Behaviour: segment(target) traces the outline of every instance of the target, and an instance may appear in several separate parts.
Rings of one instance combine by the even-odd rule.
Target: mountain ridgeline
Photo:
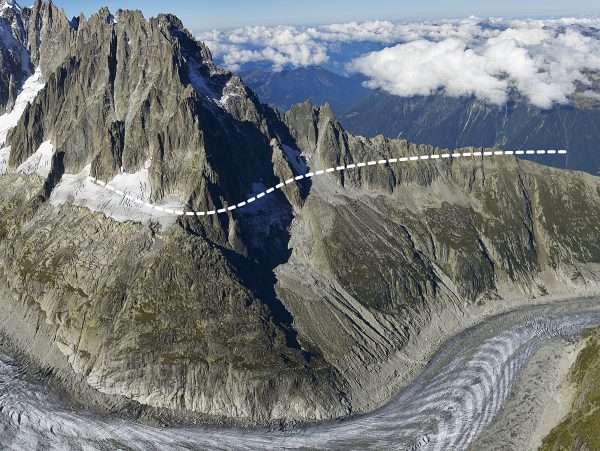
[[[362,85],[363,80],[361,76],[346,77],[317,66],[287,69],[277,72],[267,69],[250,69],[241,71],[240,75],[248,86],[255,90],[261,101],[278,108],[282,111],[286,111],[294,105],[308,100],[316,104],[329,103],[336,112],[342,112],[369,94],[372,91]]]
[[[470,97],[453,97],[442,94],[404,98],[391,95],[383,91],[376,91],[347,107],[340,115],[340,120],[352,132],[368,136],[382,135],[407,139],[437,146],[453,148],[466,146],[487,147],[497,146],[509,150],[532,149],[568,149],[568,158],[555,161],[537,160],[547,164],[556,164],[560,167],[584,171],[594,174],[600,173],[600,102],[580,94],[575,95],[571,105],[556,105],[546,111],[531,105],[526,99],[515,94],[509,102],[503,105],[495,105]]]
[[[426,96],[398,97],[381,90],[373,91],[362,86],[364,79],[360,75],[343,76],[319,67],[305,67],[274,72],[266,69],[243,70],[241,74],[245,82],[256,91],[261,100],[283,111],[288,110],[293,104],[308,100],[316,104],[330,103],[344,127],[353,133],[371,137],[381,134],[391,138],[400,138],[441,147],[454,148],[471,146],[480,147],[501,147],[507,150],[538,149],[568,149],[568,157],[550,161],[537,159],[541,163],[597,174],[600,170],[600,153],[597,148],[600,137],[600,102],[583,91],[599,91],[598,74],[591,74],[593,85],[573,94],[570,105],[556,105],[546,111],[531,105],[526,98],[514,93],[506,104],[496,105],[471,97],[454,97],[439,93]]]
[[[364,167],[303,180],[238,209],[211,216],[182,215],[169,227],[128,218],[114,219],[101,208],[89,207],[97,195],[86,175],[109,181],[146,173],[152,203],[176,198],[184,211],[218,210],[304,172],[364,161],[437,153],[442,150],[397,139],[359,137],[346,132],[328,106],[296,105],[283,115],[261,103],[238,75],[215,66],[208,48],[191,36],[176,17],[167,14],[146,20],[139,11],[100,12],[70,21],[52,4],[38,1],[31,7],[4,12],[0,24],[19,23],[24,27],[10,27],[16,50],[2,53],[23,56],[26,66],[2,60],[12,92],[2,86],[0,107],[10,111],[18,95],[17,86],[39,67],[44,84],[7,136],[8,168],[0,180],[0,326],[4,346],[43,368],[84,403],[161,418],[217,418],[249,423],[330,419],[370,410],[389,401],[415,366],[405,352],[429,326],[445,334],[483,314],[535,296],[572,294],[596,286],[600,267],[600,231],[594,217],[600,206],[600,182],[590,175],[554,169],[511,157],[434,160]],[[38,155],[47,141],[53,148],[48,174],[27,174],[18,168]]]

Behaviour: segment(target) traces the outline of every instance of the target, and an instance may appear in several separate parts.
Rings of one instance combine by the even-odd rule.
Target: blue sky
[[[103,6],[107,6],[113,11],[120,9],[140,9],[149,17],[161,12],[171,12],[180,17],[188,28],[197,31],[215,28],[229,28],[247,25],[306,24],[320,24],[353,20],[385,19],[394,20],[429,18],[455,18],[476,15],[482,17],[498,16],[506,17],[570,15],[600,15],[600,0],[574,0],[570,1],[542,0],[496,0],[492,1],[476,0],[423,0],[419,1],[393,0],[199,0],[158,1],[110,0],[91,1],[71,0],[54,0],[56,5],[65,9],[69,16],[78,15],[81,11],[88,15]]]

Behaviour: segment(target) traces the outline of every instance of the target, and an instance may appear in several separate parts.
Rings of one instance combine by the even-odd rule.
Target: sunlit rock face
[[[205,415],[248,423],[328,419],[366,411],[387,403],[413,368],[402,353],[433,323],[441,336],[469,320],[531,296],[569,293],[595,283],[600,256],[599,231],[593,219],[600,203],[598,182],[590,176],[552,169],[508,157],[409,161],[336,171],[290,184],[246,206],[216,216],[160,215],[90,182],[88,175],[155,205],[168,205],[183,212],[223,210],[260,191],[307,172],[344,164],[445,152],[433,147],[380,137],[368,139],[346,133],[328,106],[297,105],[283,116],[261,104],[236,74],[214,66],[208,48],[192,38],[176,17],[165,15],[146,20],[139,12],[102,10],[91,17],[69,21],[51,4],[39,3],[19,11],[25,30],[21,41],[31,64],[26,83],[39,67],[38,89],[26,102],[4,139],[0,184],[0,300],[10,316],[0,326],[15,348],[55,374],[58,381],[90,404],[180,419]]]

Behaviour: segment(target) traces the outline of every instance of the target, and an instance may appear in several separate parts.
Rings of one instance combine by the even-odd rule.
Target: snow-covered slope
[[[0,116],[0,147],[3,147],[9,130],[17,124],[27,105],[34,99],[37,94],[44,86],[44,84],[41,80],[41,72],[38,67],[33,75],[26,80],[20,93],[17,98],[15,105],[11,112],[4,114]]]
[[[14,9],[18,11],[22,10],[18,3],[14,0],[0,0],[0,13],[4,13],[5,10],[10,9]]]
[[[0,116],[0,175],[6,172],[11,149],[10,146],[5,146],[7,135],[10,129],[16,126],[24,111],[27,106],[35,97],[40,90],[44,87],[44,83],[40,80],[41,74],[39,67],[30,78],[26,80],[16,100],[14,107],[11,111]]]
[[[27,37],[26,26],[22,15],[20,6],[15,1],[6,1],[0,0],[0,114],[10,110],[14,102],[18,90],[26,78],[30,75],[33,68],[30,55],[27,46]]]
[[[52,158],[54,152],[54,148],[50,141],[45,141],[39,147],[34,154],[33,154],[17,168],[17,172],[27,174],[31,174],[36,173],[44,178],[48,176],[50,171]]]
[[[98,185],[88,179],[90,173],[91,165],[87,165],[79,174],[64,174],[60,182],[54,189],[49,201],[54,205],[70,204],[87,208],[93,211],[100,212],[111,218],[121,222],[130,220],[147,224],[154,222],[160,224],[164,232],[176,222],[177,216],[158,211],[143,204],[136,202],[130,198],[140,199],[149,203],[151,199],[151,187],[148,172],[149,163],[142,169],[134,173],[121,173],[114,177],[108,184],[123,193],[122,195]],[[180,210],[184,207],[180,200],[172,195],[159,205],[167,209]],[[126,197],[128,194],[131,198]]]

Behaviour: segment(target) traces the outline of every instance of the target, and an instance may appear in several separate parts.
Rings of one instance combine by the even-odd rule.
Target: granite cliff
[[[428,326],[436,323],[442,334],[454,317],[475,317],[490,306],[500,311],[509,300],[568,293],[596,284],[600,260],[600,230],[593,218],[600,205],[600,182],[590,175],[553,169],[511,157],[437,160],[359,168],[302,181],[228,213],[208,216],[157,215],[89,182],[90,175],[142,196],[151,204],[175,205],[183,211],[218,210],[306,171],[376,159],[439,153],[439,149],[381,137],[368,139],[346,133],[328,106],[297,105],[283,116],[259,102],[237,75],[214,65],[209,49],[190,35],[177,18],[166,14],[148,20],[137,11],[101,12],[69,21],[53,4],[37,1],[31,9],[12,10],[24,26],[18,45],[28,58],[28,67],[6,66],[16,87],[38,67],[44,84],[0,145],[7,158],[0,185],[0,326],[5,344],[55,375],[56,379],[84,400],[115,410],[125,409],[180,418],[201,414],[247,422],[317,420],[363,412],[387,402],[416,363],[406,359],[405,349]],[[1,86],[0,106],[9,111],[19,95]]]

